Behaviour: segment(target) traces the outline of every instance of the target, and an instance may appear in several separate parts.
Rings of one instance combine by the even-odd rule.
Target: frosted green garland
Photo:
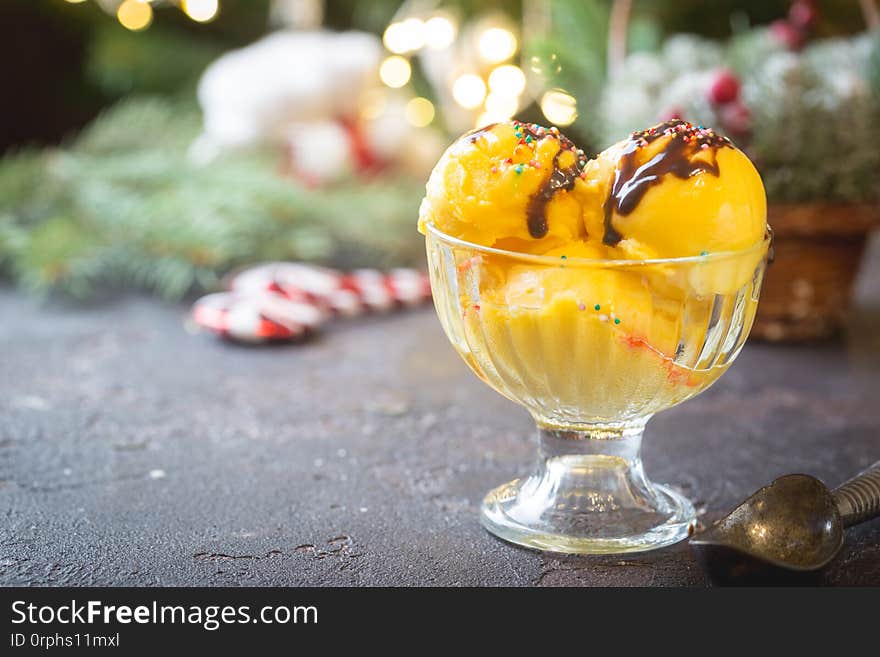
[[[801,201],[872,202],[880,198],[880,130],[880,34],[816,41],[799,53],[788,52],[764,29],[757,29],[732,39],[726,46],[695,36],[677,36],[669,39],[658,53],[633,53],[620,73],[606,84],[595,112],[585,118],[583,124],[600,146],[606,146],[640,127],[657,122],[665,112],[675,109],[683,118],[706,125],[723,126],[723,121],[705,95],[718,68],[726,67],[735,71],[742,81],[742,99],[751,113],[751,134],[734,138],[756,162],[764,179],[769,198],[774,201]]]

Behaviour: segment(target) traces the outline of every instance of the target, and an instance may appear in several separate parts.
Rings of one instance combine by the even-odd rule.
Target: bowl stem
[[[666,487],[654,484],[645,476],[641,459],[641,444],[647,417],[635,421],[613,424],[585,424],[574,427],[558,427],[538,426],[538,462],[533,474],[500,486],[488,494],[482,505],[482,522],[489,531],[503,539],[528,547],[557,552],[591,554],[634,552],[657,548],[686,538],[693,529],[695,515],[693,507],[687,499]]]

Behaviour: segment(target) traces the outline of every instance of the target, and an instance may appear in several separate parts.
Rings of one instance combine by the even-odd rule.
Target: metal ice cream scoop
[[[760,489],[716,524],[691,538],[690,544],[698,560],[714,583],[723,584],[747,583],[751,581],[794,581],[827,565],[837,554],[843,545],[845,528],[880,515],[880,460],[869,468],[832,491],[821,481],[809,475],[795,474],[780,477],[770,485]]]

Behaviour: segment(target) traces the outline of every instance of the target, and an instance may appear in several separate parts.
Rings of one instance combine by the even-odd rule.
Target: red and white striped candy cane
[[[192,317],[197,325],[232,340],[247,342],[286,341],[304,337],[316,330],[324,323],[327,314],[311,303],[292,300],[277,292],[262,292],[257,294],[217,293],[201,297],[193,306]]]
[[[430,283],[426,275],[413,269],[399,268],[386,273],[371,269],[360,269],[347,274],[332,269],[299,263],[285,263],[281,262],[262,265],[248,269],[233,277],[230,282],[230,289],[241,294],[269,290],[277,291],[294,300],[306,300],[329,309],[340,315],[354,316],[369,312],[386,312],[402,306],[414,306],[431,299]]]

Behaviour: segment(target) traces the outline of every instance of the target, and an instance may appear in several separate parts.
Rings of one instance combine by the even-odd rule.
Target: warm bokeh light
[[[409,50],[413,51],[421,48],[425,45],[424,25],[423,21],[417,18],[408,18],[401,23],[409,41]]]
[[[455,38],[456,34],[456,28],[454,23],[448,18],[444,16],[435,16],[428,20],[425,24],[424,36],[426,45],[433,49],[442,49],[451,45]]]
[[[209,22],[215,18],[219,10],[219,4],[218,0],[183,0],[181,4],[181,8],[188,17],[197,22]]]
[[[401,23],[397,22],[389,24],[383,35],[383,43],[387,50],[399,54],[406,52],[407,48],[407,41],[406,36],[403,32],[403,27]]]
[[[153,17],[153,10],[150,4],[136,0],[125,0],[117,9],[117,18],[121,25],[130,30],[135,31],[139,31],[147,28],[151,24]]]
[[[405,107],[405,119],[412,125],[418,127],[425,127],[433,121],[435,114],[434,106],[428,99],[421,97],[417,97],[409,100]]]
[[[516,96],[510,96],[493,92],[487,96],[485,104],[486,112],[494,116],[503,117],[501,120],[506,120],[511,118],[518,110],[518,102]]]
[[[409,80],[411,76],[411,67],[409,61],[403,57],[397,55],[393,55],[386,58],[382,63],[379,70],[380,80],[389,87],[396,88],[403,87]]]
[[[77,4],[87,1],[85,0],[67,0],[65,1],[71,4]]]
[[[401,54],[417,50],[423,47],[425,43],[425,25],[419,18],[409,18],[402,21],[393,23],[386,28],[383,37],[383,42],[386,48],[390,51],[397,54]]]
[[[485,97],[486,93],[486,86],[482,78],[474,74],[464,74],[455,80],[452,89],[453,99],[460,105],[465,108],[474,108],[480,105]]]
[[[577,117],[577,108],[576,101],[570,94],[558,89],[547,91],[541,98],[540,105],[543,115],[552,123],[561,126],[567,126],[574,122]]]
[[[526,79],[524,73],[519,67],[512,65],[504,65],[494,69],[490,74],[488,79],[489,89],[495,93],[516,97],[524,92],[526,84]]]
[[[513,33],[504,28],[496,27],[494,28],[489,28],[480,35],[479,40],[478,47],[480,55],[485,61],[492,63],[501,62],[508,59],[514,55],[517,49],[517,40]]]

